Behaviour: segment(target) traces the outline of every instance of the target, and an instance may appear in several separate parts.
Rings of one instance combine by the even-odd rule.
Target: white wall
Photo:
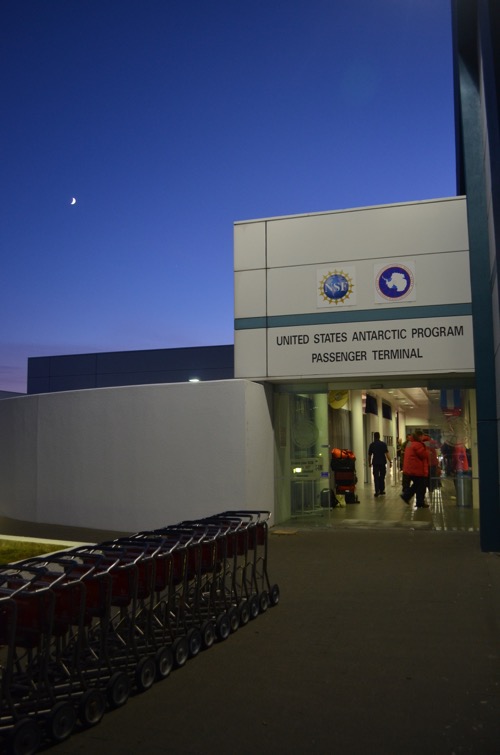
[[[19,397],[0,402],[0,514],[21,520],[125,531],[149,529],[230,509],[272,509],[274,504],[273,436],[270,407],[264,386],[241,380],[122,387]]]

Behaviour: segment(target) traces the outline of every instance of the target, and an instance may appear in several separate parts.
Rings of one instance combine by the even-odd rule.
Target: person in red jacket
[[[416,504],[417,508],[429,508],[424,499],[429,475],[429,459],[428,450],[423,441],[424,436],[421,430],[415,430],[412,437],[411,443],[409,443],[405,451],[403,465],[403,472],[410,481],[411,485],[402,491],[401,498],[408,504],[413,496],[416,495]]]

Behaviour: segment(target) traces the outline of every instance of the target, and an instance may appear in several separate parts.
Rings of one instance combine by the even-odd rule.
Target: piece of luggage
[[[339,471],[352,472],[355,468],[355,460],[336,460],[332,459],[330,466],[332,471],[336,472]]]
[[[334,491],[328,488],[324,488],[320,494],[320,504],[322,508],[332,508],[336,507],[339,503]]]
[[[352,488],[354,490],[355,486],[357,482],[357,476],[354,469],[347,471],[335,471],[335,480],[337,488],[344,487],[348,489]]]
[[[356,457],[352,451],[348,449],[333,448],[331,451],[331,455],[332,459],[339,460],[343,460],[350,459],[355,461]]]
[[[353,452],[347,449],[340,449],[334,448],[331,452],[331,459],[330,466],[333,471],[347,471],[355,469],[355,462],[356,458]]]

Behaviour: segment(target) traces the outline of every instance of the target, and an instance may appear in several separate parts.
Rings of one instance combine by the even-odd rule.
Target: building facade
[[[392,458],[397,457],[397,443],[418,423],[426,428],[438,452],[450,448],[452,457],[460,447],[466,455],[466,469],[447,468],[454,482],[448,493],[462,505],[480,507],[472,312],[466,198],[457,198],[243,222],[235,225],[235,377],[262,381],[273,385],[276,470],[276,517],[279,522],[322,506],[321,496],[330,485],[330,452],[336,447],[351,449],[357,460],[358,481],[369,482],[368,447],[375,431],[382,432]],[[418,390],[425,398],[418,410],[398,402],[395,393]],[[456,484],[466,482],[466,494]],[[452,408],[448,395],[457,398]]]
[[[28,359],[27,394],[35,394],[105,387],[165,383],[230,379],[234,377],[234,346],[228,345],[98,353],[88,354],[33,357]]]

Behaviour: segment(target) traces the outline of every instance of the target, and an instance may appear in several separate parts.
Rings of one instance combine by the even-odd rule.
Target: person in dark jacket
[[[408,445],[405,451],[403,465],[403,472],[410,481],[410,486],[404,489],[401,498],[408,504],[414,495],[416,496],[416,504],[417,508],[430,508],[425,502],[425,495],[429,473],[429,457],[428,450],[424,442],[424,436],[421,430],[416,430],[413,434],[411,443]]]
[[[380,439],[380,432],[374,432],[374,441],[369,445],[368,452],[368,462],[370,467],[372,465],[375,489],[375,497],[385,494],[386,461],[392,466],[386,443]]]

